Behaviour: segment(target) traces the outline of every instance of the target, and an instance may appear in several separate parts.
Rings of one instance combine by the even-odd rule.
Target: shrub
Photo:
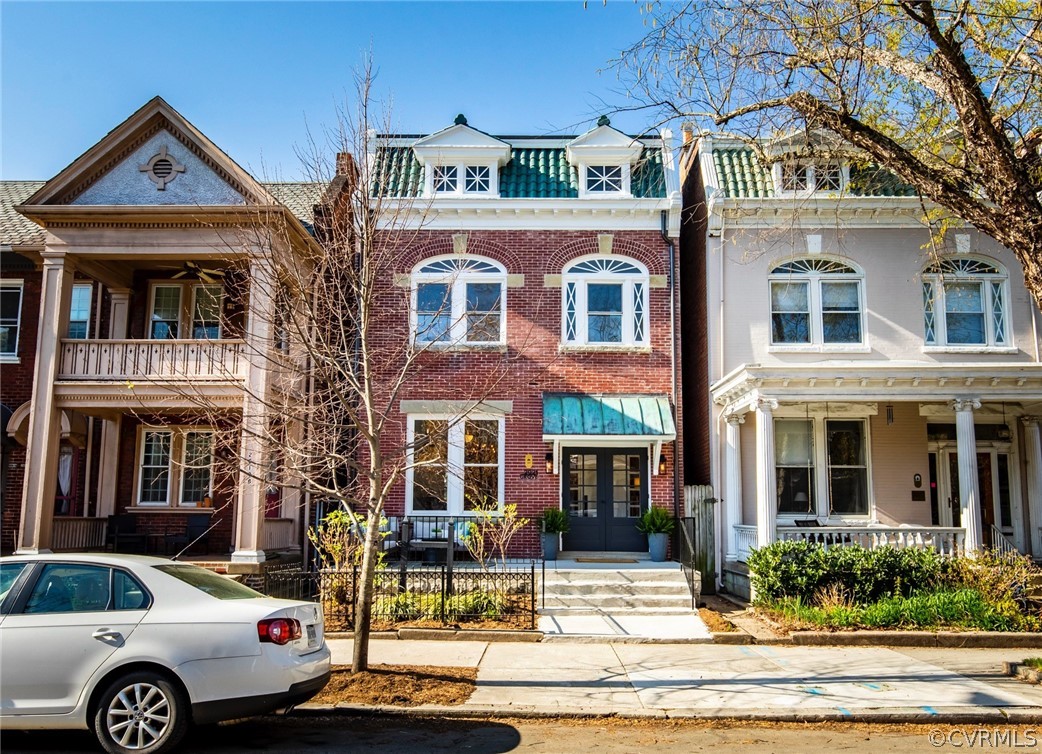
[[[1028,585],[1042,573],[1026,556],[1001,555],[993,551],[981,551],[973,558],[952,558],[945,562],[942,571],[942,581],[949,589],[971,589],[977,591],[998,613],[1014,622],[1019,629],[1034,631],[1042,630],[1042,615],[1027,599]]]
[[[859,546],[826,548],[816,543],[801,540],[776,542],[754,551],[748,560],[751,578],[759,602],[768,603],[787,597],[797,597],[808,604],[824,589],[835,589],[855,605],[866,605],[888,596],[907,596],[919,591],[929,591],[939,583],[943,561],[935,551],[906,548],[882,547],[870,550]]]
[[[569,515],[564,511],[558,508],[547,508],[542,514],[540,520],[541,532],[551,534],[557,534],[568,533],[570,526]]]
[[[390,621],[404,621],[415,620],[421,617],[422,613],[418,596],[410,592],[404,592],[390,597],[384,597],[378,598],[374,613],[382,617],[386,616]]]

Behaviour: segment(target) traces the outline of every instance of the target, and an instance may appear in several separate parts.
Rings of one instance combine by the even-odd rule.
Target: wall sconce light
[[[894,408],[892,404],[887,404],[885,408],[886,412],[886,421],[887,425],[892,425],[894,422]]]
[[[545,465],[546,473],[551,474],[553,473],[553,453],[548,451],[545,455]]]
[[[658,471],[659,475],[665,475],[666,471],[666,458],[664,454],[660,454],[658,462]]]

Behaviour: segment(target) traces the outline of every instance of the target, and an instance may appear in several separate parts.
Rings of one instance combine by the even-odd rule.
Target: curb
[[[793,645],[804,646],[866,646],[899,647],[956,648],[1031,648],[1042,647],[1042,634],[1023,632],[986,632],[868,631],[840,632],[796,631],[790,634],[789,639]]]
[[[303,704],[286,713],[298,717],[361,716],[416,717],[551,719],[646,719],[708,721],[815,723],[826,722],[912,724],[1038,724],[1038,707],[991,708],[987,707],[958,707],[926,713],[922,709],[904,708],[880,708],[861,711],[809,710],[804,712],[769,709],[751,710],[737,713],[731,710],[717,712],[686,709],[658,709],[599,711],[588,708],[462,706],[427,705],[411,707],[347,704],[334,705]]]
[[[1003,663],[1004,667],[1004,673],[1009,676],[1031,683],[1042,685],[1042,671],[1025,665],[1021,663],[1007,661]]]
[[[536,630],[464,629],[402,628],[395,631],[372,632],[369,637],[374,640],[421,640],[466,641],[531,643],[543,641],[544,633]],[[325,634],[325,639],[343,639],[352,640],[354,636],[352,632],[329,632]]]

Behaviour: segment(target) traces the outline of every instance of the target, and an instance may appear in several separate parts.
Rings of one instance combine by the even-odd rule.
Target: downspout
[[[669,259],[668,270],[668,281],[670,292],[671,389],[673,401],[674,427],[679,426],[677,401],[678,389],[676,327],[676,301],[677,289],[676,278],[675,243],[668,235],[668,211],[663,209],[660,213],[660,234],[666,245]],[[673,479],[674,483],[674,518],[681,518],[681,491],[679,470],[680,466],[680,436],[674,443]],[[657,463],[657,458],[652,460]]]

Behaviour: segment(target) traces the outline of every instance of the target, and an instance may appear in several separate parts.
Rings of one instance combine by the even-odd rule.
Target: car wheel
[[[164,677],[154,672],[142,671],[128,674],[119,678],[107,688],[100,698],[94,719],[94,731],[103,748],[110,754],[158,754],[169,751],[178,744],[188,728],[188,711],[184,697],[180,690]]]

